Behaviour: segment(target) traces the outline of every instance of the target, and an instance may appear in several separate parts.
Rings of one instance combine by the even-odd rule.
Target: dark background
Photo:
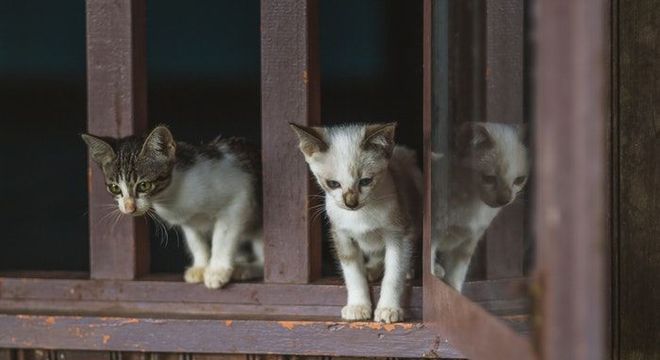
[[[3,193],[0,214],[0,270],[88,270],[88,244],[86,168],[86,150],[78,135],[85,131],[86,111],[85,56],[85,12],[84,1],[0,0],[0,188]],[[194,142],[209,140],[220,134],[244,136],[256,143],[260,141],[260,66],[259,1],[198,0],[183,7],[179,0],[148,1],[148,110],[151,124],[168,123],[178,139]],[[421,146],[422,51],[421,46],[422,15],[421,2],[370,0],[322,0],[320,16],[320,38],[322,90],[322,119],[324,123],[399,121],[399,141],[420,150]],[[166,246],[162,236],[152,236],[152,272],[179,272],[185,264],[184,243],[171,232]]]

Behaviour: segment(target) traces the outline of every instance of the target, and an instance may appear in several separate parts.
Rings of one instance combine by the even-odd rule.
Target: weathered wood
[[[46,349],[63,348],[82,350],[103,349],[117,351],[151,351],[170,352],[278,354],[339,356],[415,357],[436,356],[455,358],[461,355],[451,346],[437,338],[435,333],[422,324],[416,323],[382,324],[370,322],[363,323],[292,321],[195,320],[150,318],[144,319],[128,318],[50,316],[13,315],[0,315],[0,328],[12,328],[12,334],[0,333],[0,347],[24,348],[37,347]]]
[[[523,124],[523,90],[524,0],[505,0],[503,1],[485,1],[486,15],[486,51],[485,94],[486,100],[485,121],[518,124]],[[492,279],[523,276],[523,271],[525,214],[527,209],[524,202],[519,200],[502,210],[487,231],[484,245],[486,254],[485,278]]]
[[[88,99],[88,132],[101,136],[121,137],[142,132],[146,129],[146,48],[145,44],[146,30],[146,0],[87,0],[87,77]],[[89,187],[90,249],[90,274],[93,279],[132,279],[147,272],[149,268],[149,245],[145,221],[123,216],[116,224],[107,218],[107,212],[102,205],[113,202],[106,190],[102,171],[90,159],[88,177]]]
[[[506,325],[486,312],[483,308],[456,292],[430,273],[431,247],[431,179],[430,162],[432,123],[433,113],[434,108],[439,110],[443,107],[437,107],[432,96],[433,88],[433,73],[437,71],[448,72],[448,68],[434,68],[434,64],[447,67],[449,62],[433,61],[432,56],[433,46],[438,46],[447,40],[448,2],[424,0],[424,85],[423,110],[424,128],[425,205],[424,228],[424,269],[423,273],[424,311],[424,321],[436,331],[440,340],[451,343],[469,358],[482,359],[530,359],[534,357],[531,344]]]
[[[605,211],[606,184],[609,180],[604,167],[607,156],[605,152],[605,132],[609,119],[606,115],[605,95],[606,83],[605,36],[606,0],[538,0],[534,19],[536,28],[534,136],[536,155],[534,174],[535,186],[535,232],[537,244],[537,266],[535,291],[538,301],[536,318],[539,349],[543,359],[604,359],[605,355],[604,257],[607,251]],[[650,72],[645,72],[647,81]]]
[[[657,2],[646,0],[641,1],[619,0],[614,2],[619,15],[614,35],[618,41],[617,67],[613,70],[619,77],[619,91],[614,100],[618,108],[618,136],[619,151],[617,160],[619,166],[618,203],[619,228],[618,233],[618,272],[613,274],[618,283],[614,295],[619,315],[617,346],[619,359],[657,359],[660,355],[660,292],[657,287],[660,282],[660,119],[660,103],[657,96],[660,92],[660,19]]]
[[[320,125],[320,83],[318,49],[318,0],[261,0],[262,134],[265,256],[265,281],[273,283],[306,283],[320,276],[321,256],[321,241],[319,224],[312,224],[309,196],[313,192],[312,181],[302,155],[298,150],[296,138],[288,126],[290,122],[309,125]]]

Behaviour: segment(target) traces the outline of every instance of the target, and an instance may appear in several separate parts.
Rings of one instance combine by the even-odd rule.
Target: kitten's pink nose
[[[128,198],[124,200],[124,207],[125,213],[130,214],[134,213],[136,211],[136,207],[134,199],[130,198]]]

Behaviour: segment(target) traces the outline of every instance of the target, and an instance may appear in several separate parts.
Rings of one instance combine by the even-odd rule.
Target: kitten
[[[433,264],[432,273],[460,292],[462,288],[471,258],[479,240],[501,209],[514,201],[518,193],[523,189],[528,177],[528,152],[522,141],[522,132],[518,127],[506,124],[471,122],[464,124],[459,130],[456,143],[457,154],[446,159],[435,156],[433,160],[434,184],[432,188],[432,244]],[[445,188],[437,180],[443,172],[449,177]]]
[[[169,130],[163,126],[158,126],[143,140],[134,136],[118,139],[103,139],[90,135],[82,135],[83,140],[87,143],[90,156],[103,170],[108,191],[114,197],[121,213],[135,216],[155,214],[172,226],[178,226],[183,230],[188,248],[193,258],[193,264],[185,271],[184,278],[186,282],[195,283],[203,282],[210,289],[220,288],[231,279],[247,279],[261,276],[263,272],[263,249],[261,229],[261,207],[258,195],[259,154],[254,152],[240,139],[219,139],[198,147],[175,141]],[[256,260],[237,262],[237,249],[245,242],[251,243]]]
[[[384,270],[380,297],[373,316],[375,321],[390,323],[402,321],[404,316],[401,303],[413,249],[421,234],[421,210],[422,179],[413,151],[394,144],[395,123],[381,125],[348,125],[336,127],[307,127],[291,124],[299,139],[299,146],[311,170],[325,194],[325,209],[330,221],[332,239],[342,270],[348,293],[347,304],[340,312],[344,320],[366,320],[372,318],[372,305],[367,281],[378,279]]]

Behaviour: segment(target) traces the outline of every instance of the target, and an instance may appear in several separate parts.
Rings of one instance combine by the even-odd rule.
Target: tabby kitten
[[[445,171],[448,175],[448,184],[444,189],[440,183],[434,183],[432,190],[432,202],[434,207],[432,213],[433,224],[432,233],[433,274],[442,279],[456,290],[461,291],[471,259],[478,242],[495,217],[504,207],[513,202],[526,183],[528,175],[528,158],[527,149],[522,141],[522,132],[518,127],[506,124],[472,122],[464,124],[459,130],[456,142],[457,153],[447,158],[434,157],[433,163],[434,179],[436,172]]]
[[[413,151],[394,144],[395,123],[380,125],[347,125],[336,127],[307,127],[291,124],[299,139],[299,146],[311,170],[325,194],[325,209],[331,224],[331,234],[337,256],[340,262],[348,293],[347,304],[340,312],[344,320],[366,320],[372,318],[372,305],[367,281],[379,278],[384,271],[380,298],[373,315],[375,321],[390,323],[402,321],[404,317],[401,302],[413,249],[421,234],[421,206],[422,180]]]
[[[90,156],[103,170],[108,192],[114,197],[121,213],[135,216],[155,214],[172,226],[179,226],[183,231],[188,249],[192,255],[193,263],[185,272],[184,279],[190,283],[204,282],[207,287],[213,289],[221,287],[232,279],[247,279],[261,276],[263,269],[263,250],[261,228],[261,207],[258,194],[259,155],[253,151],[240,139],[218,139],[206,145],[196,146],[174,141],[172,134],[165,126],[158,126],[144,139],[133,136],[117,139],[103,139],[90,135],[82,135],[83,140],[87,143]],[[251,243],[256,259],[237,261],[237,251],[244,242]]]

